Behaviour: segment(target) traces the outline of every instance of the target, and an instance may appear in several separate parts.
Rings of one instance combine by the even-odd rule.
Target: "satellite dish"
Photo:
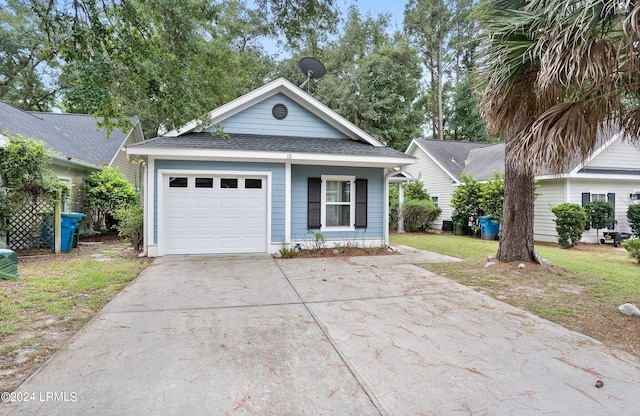
[[[305,57],[300,60],[299,65],[300,70],[308,77],[300,86],[301,89],[308,83],[310,79],[319,79],[323,77],[326,73],[326,69],[324,65],[319,61],[313,58],[309,57]]]

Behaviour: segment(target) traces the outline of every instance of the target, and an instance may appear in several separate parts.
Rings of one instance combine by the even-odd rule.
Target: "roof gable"
[[[343,139],[347,138],[343,133],[319,118],[313,113],[280,92],[259,102],[241,112],[234,114],[220,123],[227,134],[254,134],[296,137],[321,137]],[[272,113],[279,110],[285,110],[287,115],[282,118],[276,118]],[[210,127],[203,130],[209,132],[216,132],[214,127]],[[259,126],[259,132],[256,131],[256,126]]]
[[[380,142],[310,95],[303,90],[284,78],[279,78],[209,112],[210,123],[205,125],[199,120],[193,120],[180,128],[167,132],[163,136],[173,137],[188,133],[201,131],[217,124],[223,125],[224,121],[277,94],[281,94],[333,128],[347,138],[364,142],[374,146],[384,146]]]
[[[469,157],[472,150],[492,146],[488,143],[454,141],[419,139],[414,139],[405,153],[412,154],[416,147],[420,148],[423,152],[435,162],[441,169],[453,179],[459,182],[461,173],[466,169],[469,162]]]

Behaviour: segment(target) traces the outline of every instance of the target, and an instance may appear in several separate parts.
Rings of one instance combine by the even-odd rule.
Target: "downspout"
[[[148,226],[147,228],[148,205],[146,202],[146,192],[148,192],[148,173],[147,164],[146,160],[143,160],[139,162],[142,167],[144,180],[142,181],[143,185],[141,192],[141,199],[143,206],[143,251],[139,255],[139,257],[147,257],[148,251],[147,245],[149,240],[148,239]]]

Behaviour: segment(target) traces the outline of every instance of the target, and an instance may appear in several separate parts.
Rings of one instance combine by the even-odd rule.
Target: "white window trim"
[[[72,198],[73,190],[73,179],[72,177],[62,176],[57,176],[57,179],[68,183],[70,190],[70,194],[66,196],[66,197],[62,202],[62,211],[65,212],[69,211],[71,207],[72,202],[73,202]]]
[[[321,175],[321,231],[355,231],[355,182],[356,176],[345,176]],[[350,181],[350,226],[326,226],[326,209],[327,205],[326,196],[326,185],[327,181]]]
[[[594,201],[593,196],[594,195],[604,195],[604,201],[607,201],[607,197],[608,193],[607,191],[599,190],[591,190],[589,191],[590,195],[590,201]]]
[[[431,201],[435,203],[437,207],[438,206],[439,206],[440,201],[440,197],[439,194],[434,194],[436,195],[430,195]],[[437,202],[433,200],[433,198],[437,198]]]

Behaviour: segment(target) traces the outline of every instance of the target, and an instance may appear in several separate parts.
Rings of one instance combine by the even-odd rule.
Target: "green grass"
[[[20,330],[31,329],[46,329],[48,324],[41,322],[44,317],[63,320],[71,324],[75,322],[85,322],[108,301],[113,293],[122,289],[126,283],[138,275],[146,264],[135,258],[125,258],[113,257],[108,263],[96,261],[90,258],[69,256],[58,260],[42,262],[38,261],[21,265],[19,270],[20,281],[10,283],[10,291],[0,287],[0,338]]]
[[[500,263],[486,270],[487,257],[497,252],[498,242],[486,241],[471,237],[435,234],[396,234],[391,236],[391,243],[403,244],[460,258],[466,261],[423,265],[428,269],[484,293],[511,304],[615,346],[627,349],[637,354],[640,349],[640,320],[620,314],[616,307],[628,301],[640,306],[640,265],[623,250],[617,250],[611,245],[591,245],[581,244],[578,248],[562,249],[557,245],[537,244],[536,248],[542,257],[551,261],[552,266],[542,266],[529,263],[525,269],[518,269],[518,262],[509,264]]]

